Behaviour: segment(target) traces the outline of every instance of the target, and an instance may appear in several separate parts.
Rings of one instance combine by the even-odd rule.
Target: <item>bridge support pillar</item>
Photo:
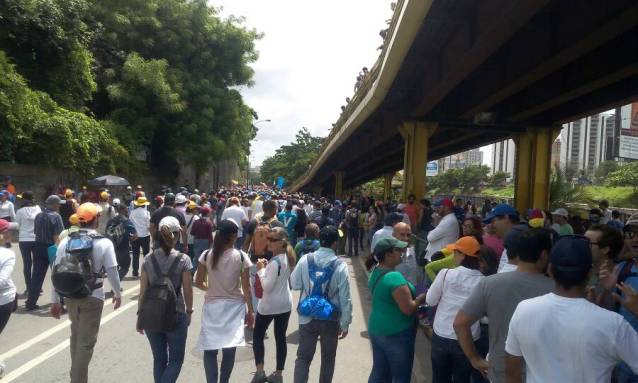
[[[433,122],[407,121],[402,124],[398,129],[403,137],[405,145],[404,164],[403,201],[407,200],[407,195],[414,194],[418,200],[424,197],[426,190],[426,173],[425,169],[428,157],[428,153],[429,139],[436,129],[438,124]]]
[[[334,198],[339,200],[343,199],[343,172],[341,171],[336,171],[334,172],[335,180],[335,191]]]
[[[515,180],[515,206],[521,215],[531,208],[547,209],[549,206],[550,194],[551,152],[553,143],[560,132],[560,127],[535,127],[529,129],[525,132],[519,133],[514,136],[516,147]]]
[[[390,199],[392,192],[392,180],[394,176],[393,172],[392,174],[388,174],[384,175],[384,201],[386,201]]]

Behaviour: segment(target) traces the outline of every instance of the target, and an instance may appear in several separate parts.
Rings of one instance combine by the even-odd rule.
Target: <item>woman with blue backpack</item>
[[[262,296],[258,304],[253,335],[253,350],[255,358],[256,371],[251,383],[281,383],[287,352],[286,333],[292,308],[292,295],[288,280],[296,262],[296,256],[289,239],[286,228],[276,227],[270,230],[268,237],[268,249],[274,256],[269,260],[259,259],[256,264],[257,273],[262,287]],[[269,326],[274,320],[274,332],[276,344],[276,371],[267,377],[264,370],[264,337]]]

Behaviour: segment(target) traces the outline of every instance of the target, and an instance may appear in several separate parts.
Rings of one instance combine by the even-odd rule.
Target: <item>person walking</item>
[[[36,240],[34,229],[34,224],[36,216],[41,212],[41,208],[33,202],[33,193],[30,191],[25,191],[22,194],[23,205],[16,211],[16,222],[19,226],[19,231],[18,236],[20,252],[23,260],[23,272],[26,288],[25,295],[27,294],[31,282],[33,270],[33,261],[35,257]]]
[[[56,195],[50,195],[45,201],[45,209],[37,215],[34,221],[34,230],[36,243],[33,264],[33,270],[31,282],[28,288],[28,297],[25,303],[26,311],[32,311],[38,309],[37,302],[41,293],[42,286],[49,266],[48,252],[48,248],[58,242],[58,236],[64,229],[62,219],[58,212],[60,205],[66,202]]]
[[[239,228],[237,223],[230,219],[226,219],[221,221],[213,242],[213,247],[200,255],[198,269],[196,275],[196,286],[206,292],[202,315],[202,320],[198,348],[204,352],[204,366],[207,383],[228,383],[234,366],[236,347],[245,346],[244,331],[244,323],[251,329],[254,323],[253,310],[250,288],[249,269],[252,265],[247,255],[243,252],[234,248],[238,235]],[[221,369],[218,369],[217,355],[221,349],[222,353]],[[209,275],[208,284],[204,281],[205,275]]]
[[[132,275],[135,279],[139,277],[139,266],[140,250],[144,256],[150,253],[150,218],[151,216],[147,206],[151,204],[143,195],[133,201],[134,209],[129,213],[129,218],[135,227],[137,233],[137,237],[131,241],[132,265]]]
[[[0,248],[0,334],[2,333],[11,315],[15,311],[17,304],[17,291],[11,277],[16,261],[15,253],[10,249]],[[0,244],[10,232],[10,224],[7,220],[0,219]],[[0,360],[0,377],[1,379],[5,371],[5,365]]]
[[[122,204],[118,204],[116,208],[117,215],[108,222],[106,228],[107,236],[113,241],[118,267],[118,274],[121,281],[128,273],[131,264],[130,247],[130,241],[137,239],[137,234],[136,229],[133,223],[128,217],[129,213],[127,205]]]
[[[14,222],[16,219],[16,215],[14,205],[9,198],[10,193],[6,190],[2,190],[0,193],[0,219],[4,219],[8,222]],[[5,240],[2,244],[1,242],[0,245],[4,245],[7,249],[11,247],[11,235],[5,235]]]
[[[354,205],[348,205],[345,215],[345,219],[344,220],[347,231],[348,257],[353,257],[353,246],[354,248],[354,256],[359,256],[359,209]]]
[[[53,274],[52,278],[54,289],[52,293],[50,313],[54,318],[59,319],[62,311],[60,300],[61,293],[65,298],[65,302],[71,323],[71,333],[70,344],[71,360],[70,383],[85,383],[89,382],[88,369],[97,339],[105,297],[101,272],[105,270],[113,292],[113,309],[118,309],[121,304],[121,295],[120,282],[117,271],[117,262],[113,245],[110,240],[99,235],[96,230],[101,210],[100,206],[92,203],[81,204],[76,212],[79,222],[80,230],[71,234],[66,238],[60,241],[53,266]],[[87,281],[75,278],[65,278],[63,272],[58,275],[57,265],[61,264],[61,271],[69,269],[63,265],[67,263],[73,264],[75,258],[70,251],[90,242],[88,253],[91,268],[90,272],[96,275],[95,279]]]
[[[453,322],[459,310],[473,289],[484,277],[480,270],[478,255],[480,248],[478,241],[472,236],[461,238],[450,247],[454,252],[454,260],[458,266],[453,269],[446,269],[438,273],[427,294],[426,301],[429,306],[437,306],[433,327],[431,361],[432,359],[432,383],[451,382],[469,382],[472,371],[472,366],[462,351],[453,328]],[[472,337],[475,342],[480,336],[480,326],[476,322],[472,327]]]
[[[309,379],[309,370],[315,351],[318,338],[321,338],[321,370],[318,383],[331,383],[333,378],[338,340],[346,337],[352,318],[352,306],[347,265],[343,262],[339,261],[336,252],[339,235],[337,228],[333,226],[326,226],[320,230],[320,248],[315,252],[307,255],[300,259],[291,276],[291,285],[293,290],[301,290],[300,303],[298,308],[299,316],[299,345],[295,364],[294,383],[306,383]],[[329,317],[304,315],[310,313],[302,308],[312,309],[312,300],[305,301],[310,296],[332,308]]]
[[[268,235],[268,247],[274,256],[269,260],[262,258],[257,261],[256,266],[263,290],[263,295],[258,304],[253,335],[253,351],[255,359],[256,371],[251,383],[283,383],[282,373],[284,369],[287,353],[286,333],[292,307],[292,295],[288,281],[296,261],[296,256],[289,240],[287,230],[275,226]],[[264,370],[264,338],[269,325],[274,320],[274,331],[276,346],[276,370],[267,377]]]
[[[238,236],[235,246],[236,249],[241,249],[243,245],[244,241],[244,236],[243,227],[249,222],[248,217],[243,209],[240,205],[240,200],[236,197],[231,197],[229,200],[229,206],[225,208],[221,216],[221,220],[231,219],[235,221],[239,227]]]
[[[372,307],[369,318],[368,327],[373,355],[373,364],[368,383],[407,383],[411,381],[416,332],[416,319],[415,315],[417,308],[425,302],[426,294],[416,295],[416,287],[394,268],[402,263],[402,253],[406,251],[408,244],[395,238],[384,238],[379,241],[374,249],[373,254],[367,263],[369,269],[375,264],[368,282],[368,287],[372,295]]]
[[[201,255],[204,251],[212,246],[213,240],[213,225],[209,218],[212,210],[206,205],[199,208],[200,218],[193,223],[189,234],[193,237],[193,243],[194,259],[198,260]]]
[[[154,331],[146,330],[146,335],[149,341],[153,355],[153,375],[155,383],[173,383],[177,381],[184,361],[187,333],[193,311],[192,266],[190,258],[176,250],[175,246],[181,233],[181,227],[179,222],[175,217],[167,216],[159,222],[159,239],[160,247],[145,257],[140,278],[140,295],[138,301],[138,315],[144,304],[145,295],[148,289],[156,283],[164,276],[169,278],[176,293],[176,302],[177,320],[174,328],[169,331]],[[141,335],[145,332],[142,323],[138,320],[137,330]]]

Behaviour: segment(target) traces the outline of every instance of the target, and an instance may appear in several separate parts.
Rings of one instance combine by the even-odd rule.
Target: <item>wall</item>
[[[245,172],[241,172],[237,163],[232,160],[224,160],[211,165],[206,171],[199,175],[199,180],[196,180],[196,173],[191,166],[180,164],[180,172],[177,181],[178,186],[187,185],[191,187],[196,187],[201,191],[207,191],[214,190],[221,186],[226,186],[230,185],[232,180],[238,181],[240,183],[245,183]]]

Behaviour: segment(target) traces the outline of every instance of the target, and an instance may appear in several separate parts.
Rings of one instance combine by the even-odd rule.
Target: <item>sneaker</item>
[[[34,311],[39,309],[40,308],[39,305],[35,304],[36,305],[29,305],[25,304],[25,310],[28,311]]]
[[[0,379],[4,376],[6,369],[6,367],[4,363],[0,362]]]
[[[283,383],[283,376],[281,375],[276,375],[274,372],[267,377],[267,382],[270,383]]]
[[[257,371],[251,381],[251,383],[264,383],[268,382],[268,380],[264,371]]]

